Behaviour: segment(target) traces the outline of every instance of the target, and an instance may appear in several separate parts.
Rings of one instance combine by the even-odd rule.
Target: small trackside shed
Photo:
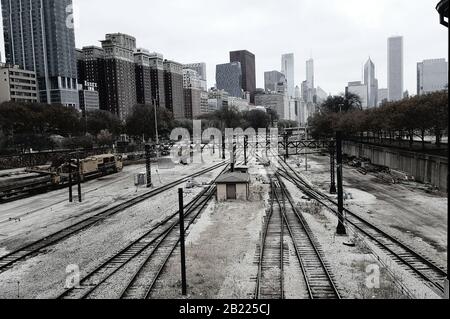
[[[229,172],[223,174],[216,180],[217,190],[217,200],[220,202],[230,200],[241,200],[246,201],[249,197],[249,192],[250,176],[248,173],[236,172]]]

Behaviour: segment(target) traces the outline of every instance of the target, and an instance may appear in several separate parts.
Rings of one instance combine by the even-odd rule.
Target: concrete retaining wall
[[[405,172],[415,177],[416,181],[428,183],[437,187],[442,191],[447,191],[448,162],[448,158],[437,156],[405,151],[391,148],[345,141],[343,143],[343,151],[345,155],[367,158],[375,165],[380,165]]]

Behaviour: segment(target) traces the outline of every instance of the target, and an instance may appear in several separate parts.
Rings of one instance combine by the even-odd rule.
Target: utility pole
[[[154,108],[155,124],[155,132],[156,140],[156,144],[159,145],[159,141],[158,126],[157,112],[156,108],[156,104],[155,102]]]
[[[288,143],[288,135],[285,131],[284,136],[285,155],[285,159],[286,161],[289,157],[288,150],[289,152]]]
[[[151,153],[150,144],[146,144],[145,147],[146,165],[146,172],[147,184],[147,188],[153,187],[152,186],[151,167]]]
[[[71,168],[72,163],[70,162],[72,162],[70,158],[69,159],[69,202],[72,203],[73,201],[72,184],[72,166]]]
[[[308,149],[307,151],[306,146],[305,148],[305,170],[308,171],[308,153],[307,155]],[[308,124],[306,127],[306,131],[305,138],[306,138],[305,142],[305,146],[308,144]]]
[[[334,195],[338,191],[336,190],[335,171],[335,149],[333,143],[331,140],[329,148],[330,152],[330,175],[331,183],[330,190],[330,194]]]
[[[184,208],[183,199],[183,189],[179,187],[178,191],[179,197],[179,212],[180,234],[180,239],[181,261],[181,268],[182,290],[182,295],[185,296],[187,295],[186,271],[186,267],[185,246],[185,241],[184,218],[184,211],[183,206]]]
[[[236,153],[235,155],[236,149],[236,145],[234,139],[233,140],[232,148],[231,153],[231,157],[230,155],[231,161],[231,172],[234,172],[235,167],[235,163]]]
[[[345,220],[344,211],[343,188],[343,169],[342,165],[343,161],[342,154],[342,132],[338,131],[336,134],[336,138],[337,160],[337,173],[338,195],[338,218],[339,220],[337,230],[337,235],[346,235]]]
[[[78,200],[81,204],[82,201],[81,186],[81,177],[80,166],[80,162],[79,153],[77,156],[77,182]]]
[[[225,160],[225,137],[226,136],[222,135],[222,159]]]
[[[246,167],[247,163],[247,153],[248,141],[248,137],[246,136],[244,136],[244,164]]]

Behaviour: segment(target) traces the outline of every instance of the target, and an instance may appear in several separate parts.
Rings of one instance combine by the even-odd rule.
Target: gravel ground
[[[20,298],[53,298],[63,292],[66,276],[66,266],[71,265],[77,265],[81,272],[81,277],[123,247],[143,234],[156,223],[177,210],[178,204],[177,191],[168,191],[111,217],[99,224],[75,235],[47,249],[46,254],[41,254],[20,263],[16,266],[0,275],[0,298],[17,298],[17,282],[20,282]],[[43,219],[38,222],[35,229],[25,230],[20,234],[20,227],[15,224],[17,234],[13,233],[20,241],[31,240],[33,236],[41,238],[45,233],[45,221],[50,225],[53,221],[51,214],[47,212],[40,212],[27,217],[39,220],[39,216]],[[173,170],[160,171],[161,181],[155,180],[156,187],[162,183],[166,183],[212,165],[211,163],[185,166],[176,166]],[[74,205],[70,212],[63,211],[65,221],[57,224],[60,228],[76,221],[71,214],[80,218],[87,217],[79,212],[80,208]],[[222,169],[218,169],[195,179],[198,184],[210,182]],[[200,192],[203,187],[197,187],[186,192],[185,201],[187,202]],[[122,182],[109,185],[114,188],[109,191],[124,193],[123,189],[127,190],[127,185]],[[128,172],[131,179],[134,171],[142,171],[142,166],[137,168],[129,167],[124,172]],[[53,233],[56,228],[55,224],[49,232]],[[55,210],[60,217],[60,210]],[[13,224],[7,224],[11,229]],[[133,186],[133,192],[137,189]],[[89,204],[95,207],[93,202]]]
[[[145,170],[145,165],[125,166],[123,171],[117,174],[111,175],[82,184],[83,202],[78,204],[76,193],[76,188],[74,188],[74,203],[68,203],[68,190],[64,189],[1,205],[0,210],[0,257],[29,243],[35,241],[97,213],[101,210],[121,203],[137,195],[148,192],[146,187],[134,187],[134,175]],[[154,187],[159,187],[212,165],[213,163],[195,164],[187,166],[178,165],[171,169],[159,169],[155,165],[152,170]]]
[[[239,201],[222,203],[211,202],[211,203],[196,224],[192,226],[187,238],[186,248],[187,260],[188,298],[197,299],[209,298],[218,299],[230,298],[247,299],[254,297],[257,269],[256,259],[257,247],[260,241],[260,234],[268,200],[269,186],[262,182],[267,181],[264,169],[255,167],[249,171],[252,177],[251,196],[250,201],[246,202]],[[158,281],[158,290],[152,294],[151,298],[180,298],[180,271],[178,249],[169,262],[164,272]]]
[[[368,241],[362,241],[359,237],[355,238],[354,234],[349,230],[349,237],[335,237],[335,228],[338,220],[330,211],[323,209],[314,209],[312,202],[306,203],[303,199],[298,201],[300,206],[308,213],[304,215],[322,246],[327,259],[332,267],[343,296],[347,298],[381,298],[385,299],[404,298],[411,294],[416,298],[436,298],[440,297],[429,288],[403,268],[399,266],[382,251]],[[345,178],[344,182],[345,192],[352,192],[353,199],[346,202],[348,208],[355,212],[360,212],[362,208],[370,211],[376,217],[378,207],[391,208],[390,213],[396,215],[387,223],[380,223],[388,232],[393,233],[387,225],[405,219],[404,226],[412,222],[409,210],[403,211],[391,207],[392,203],[379,198],[379,193],[370,194],[357,188],[348,187],[349,184]],[[308,164],[312,166],[305,172],[303,166],[301,171],[297,169],[303,176],[307,176],[314,185],[320,185],[323,191],[327,192],[329,174],[326,170],[325,159],[314,157],[308,159]],[[379,289],[367,289],[365,282],[367,278],[366,267],[377,264],[381,274],[380,279],[381,285]],[[287,182],[290,191],[294,198],[301,199],[302,195],[293,184]],[[402,195],[405,190],[402,185],[394,185],[401,189],[395,195],[387,198],[393,200]],[[417,203],[417,197],[406,197],[402,200]],[[356,242],[356,247],[343,246],[343,242]],[[419,194],[419,202],[430,196],[426,194]],[[344,176],[351,175],[350,169],[344,170]],[[379,219],[372,218],[371,222],[378,225]],[[415,241],[408,240],[408,244],[415,246]],[[442,216],[442,212],[437,211],[435,217]],[[407,291],[402,292],[401,287],[406,287]],[[291,165],[299,160],[292,159]],[[389,212],[383,211],[382,213],[389,216]],[[360,210],[356,211],[357,206]]]
[[[442,266],[446,268],[447,258],[447,218],[448,200],[446,196],[435,194],[428,194],[422,189],[420,184],[415,183],[388,185],[374,176],[369,174],[365,176],[359,173],[354,168],[344,167],[344,192],[351,193],[353,198],[346,201],[348,209],[393,235]],[[309,156],[308,163],[311,167],[306,173],[302,165],[301,173],[325,193],[329,193],[329,157]],[[298,162],[298,159],[292,158],[291,163]]]

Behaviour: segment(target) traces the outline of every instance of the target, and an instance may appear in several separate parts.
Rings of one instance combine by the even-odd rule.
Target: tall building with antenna
[[[306,78],[307,84],[309,89],[313,89],[315,88],[314,77],[314,61],[312,58],[306,61]]]

